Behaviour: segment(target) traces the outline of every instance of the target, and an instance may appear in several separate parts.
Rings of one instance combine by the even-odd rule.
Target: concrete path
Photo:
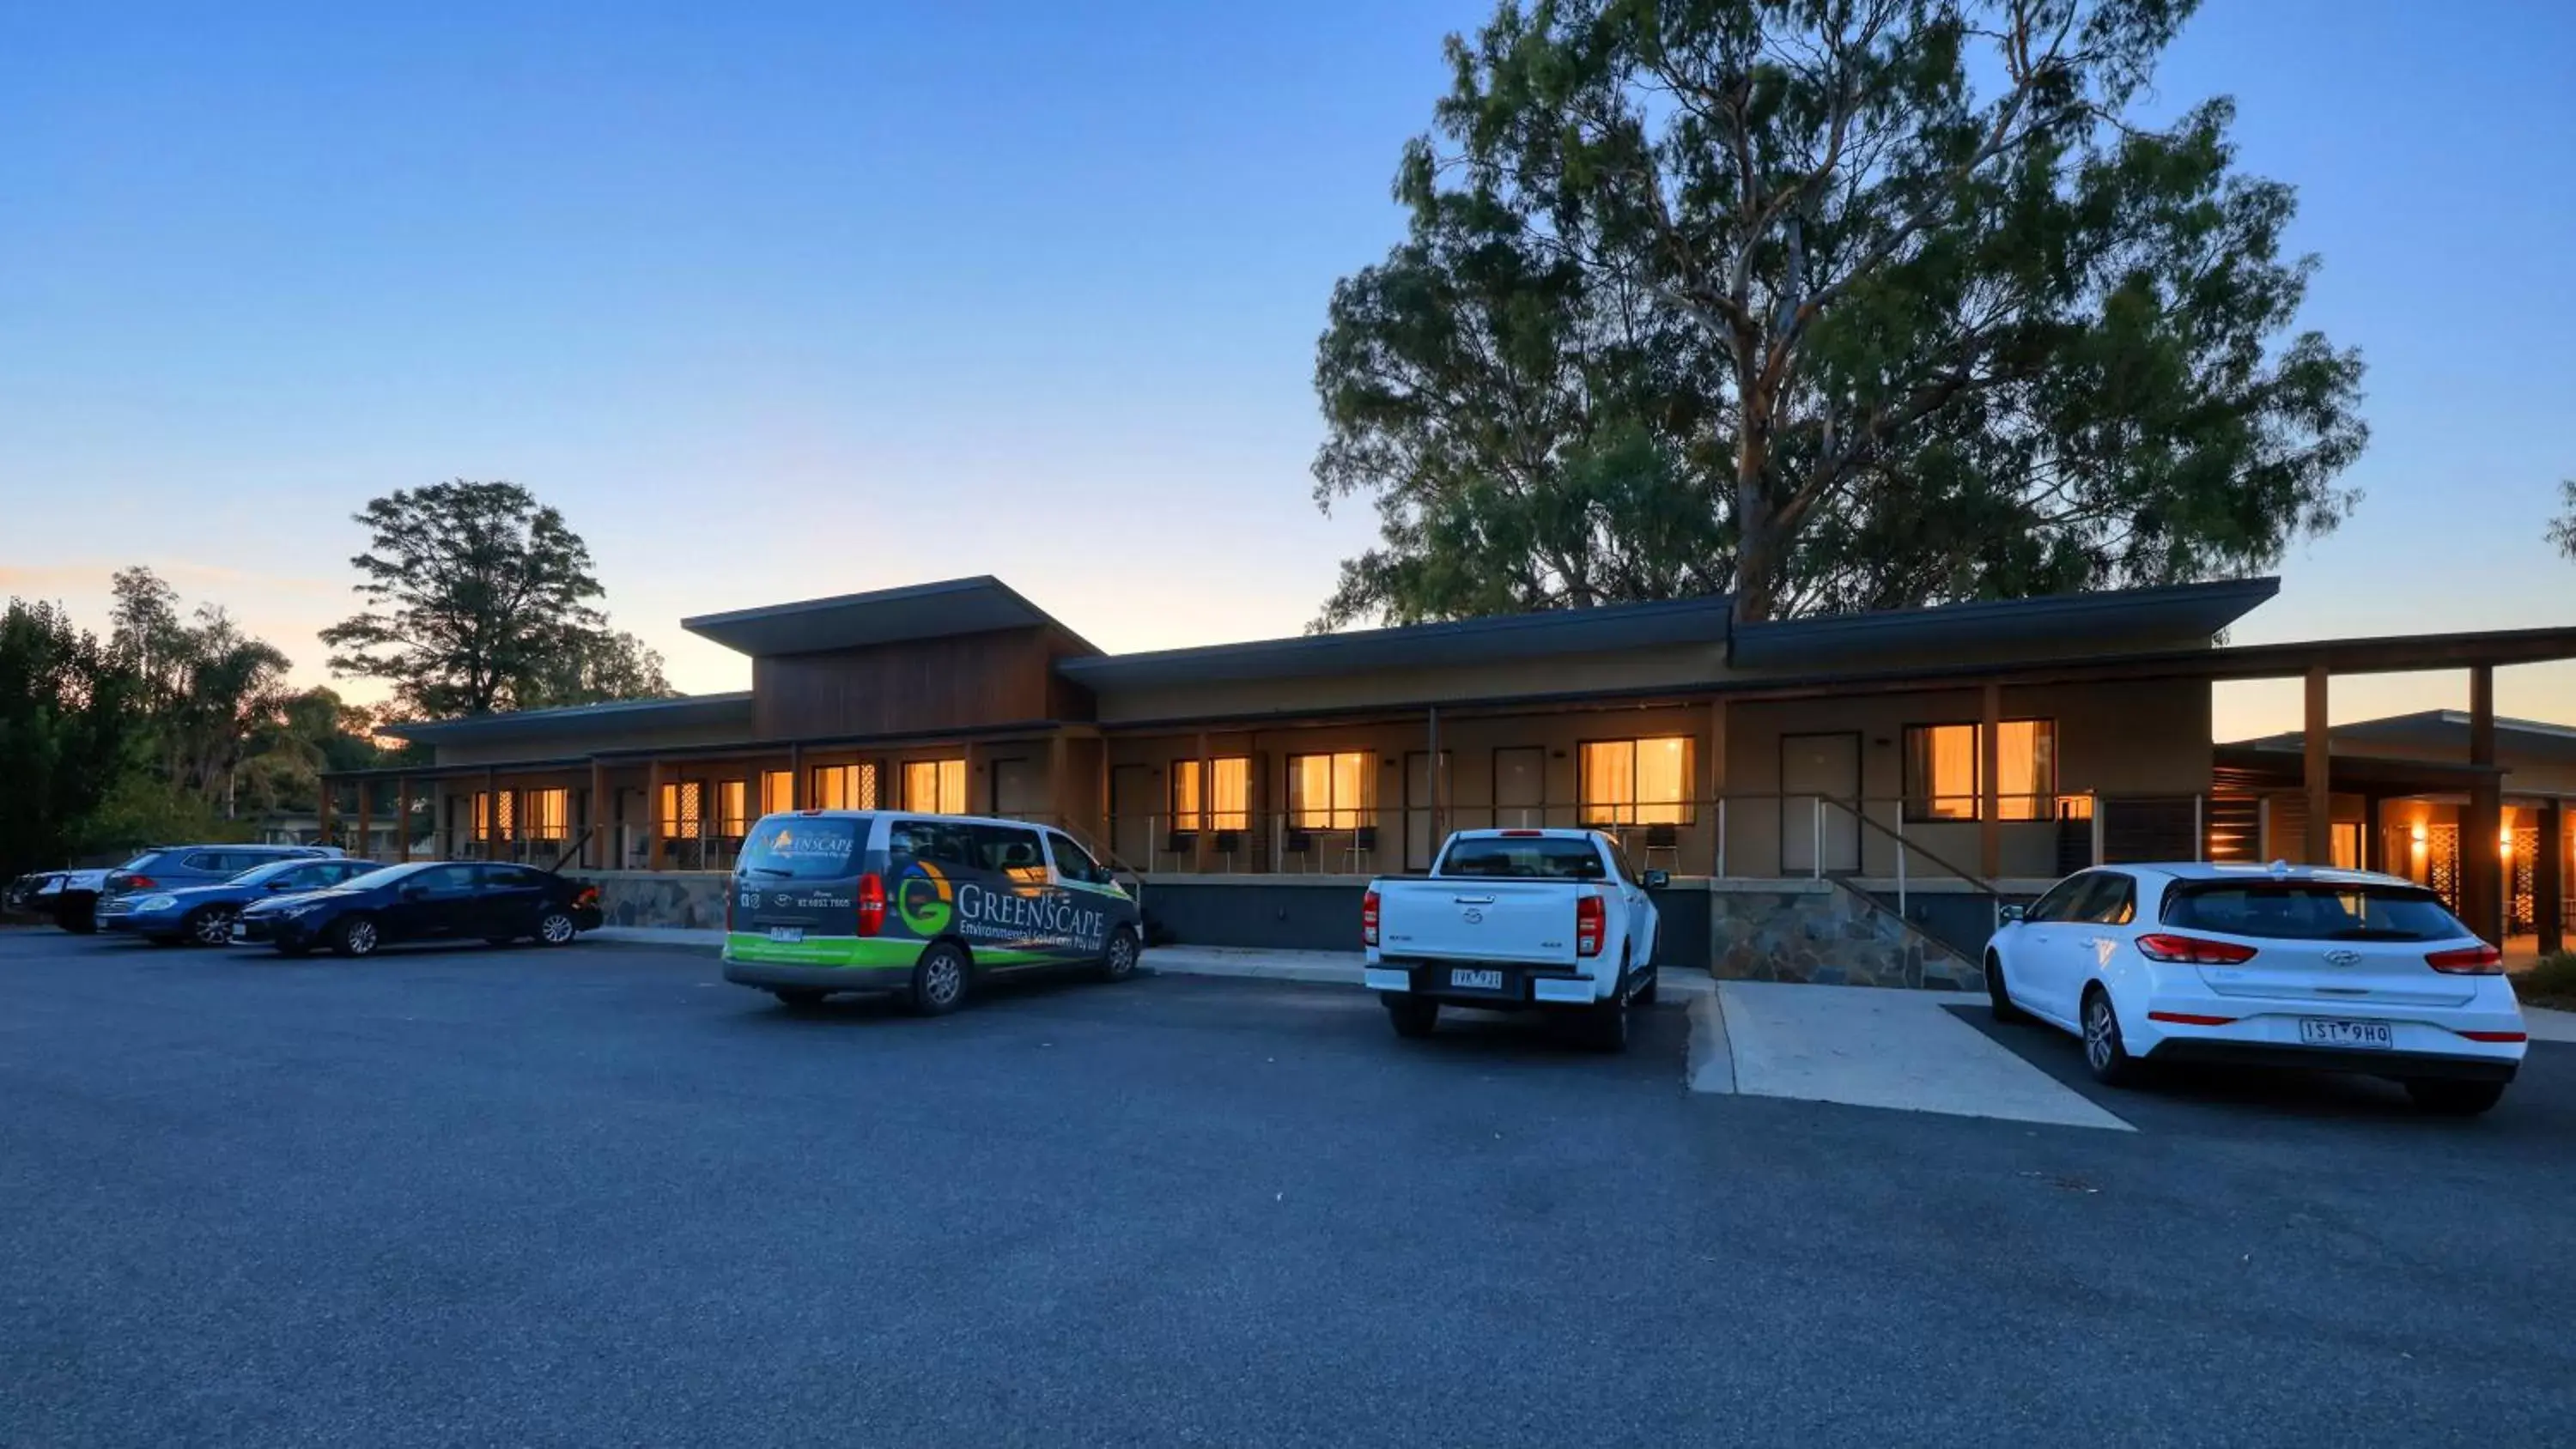
[[[1694,1008],[1693,1081],[1694,1089],[2130,1131],[2126,1123],[2047,1076],[1951,1013],[1950,1005],[1983,1002],[1983,996],[1958,993],[1728,981],[1718,983],[1713,1005]],[[1719,1049],[1725,1053],[1729,1085],[1720,1086]],[[1707,1031],[1723,1034],[1702,1048]]]
[[[2525,1006],[2523,1011],[2531,1040],[2563,1043],[2576,1042],[2576,1013],[2545,1008]]]

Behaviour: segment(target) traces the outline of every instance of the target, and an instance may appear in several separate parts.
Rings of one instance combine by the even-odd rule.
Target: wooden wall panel
[[[886,644],[858,650],[758,658],[753,662],[758,732],[765,738],[887,734],[977,727],[1050,718],[1059,704],[1088,703],[1064,698],[1051,666],[1057,650],[1047,631],[1033,628]]]

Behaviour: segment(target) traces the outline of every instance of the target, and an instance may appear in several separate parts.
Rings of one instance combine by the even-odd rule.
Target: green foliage
[[[528,490],[514,483],[457,480],[377,497],[355,518],[370,529],[371,550],[352,559],[369,609],[322,632],[335,674],[391,680],[397,712],[411,718],[440,718],[546,705],[668,695],[658,657],[630,636],[610,633],[592,601],[601,595],[587,548],[557,509],[539,504]]]
[[[81,847],[84,828],[128,762],[136,741],[140,679],[92,635],[75,627],[57,606],[11,599],[0,619],[0,880],[63,862]]]
[[[2540,959],[2531,970],[2516,977],[2514,983],[2517,995],[2524,1003],[2564,1009],[2576,1010],[2576,952],[2562,951]]]
[[[2207,577],[2268,566],[2292,539],[2334,527],[2353,500],[2332,482],[2362,448],[2358,357],[2291,328],[2314,262],[2282,255],[2290,189],[2234,172],[2227,103],[2205,103],[2166,129],[2140,127],[2127,112],[2191,5],[2177,0],[1545,0],[1505,4],[1473,42],[1451,38],[1454,87],[1401,164],[1395,193],[1411,214],[1406,241],[1335,289],[1315,375],[1330,433],[1314,464],[1319,503],[1365,493],[1379,506],[1382,545],[1348,562],[1318,624],[1431,618],[1731,590],[1743,618]]]

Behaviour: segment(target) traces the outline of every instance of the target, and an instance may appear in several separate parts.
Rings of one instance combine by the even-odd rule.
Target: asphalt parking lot
[[[1631,1054],[1605,1059],[1508,1021],[1399,1044],[1368,999],[1347,988],[1177,978],[1010,989],[935,1022],[867,1003],[790,1015],[693,954],[590,942],[566,951],[408,950],[360,964],[146,947],[0,930],[0,1444],[1382,1443],[1386,1444],[2550,1442],[2576,1420],[2576,1048],[2546,1046],[2492,1118],[2427,1120],[2378,1087],[2226,1080],[2115,1095],[2129,1134],[1683,1091],[1683,1014],[1658,1008]],[[2080,1084],[2071,1041],[2006,1030],[2010,1049]]]

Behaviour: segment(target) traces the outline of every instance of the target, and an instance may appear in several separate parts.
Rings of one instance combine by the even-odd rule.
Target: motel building
[[[2570,863],[2562,800],[2576,789],[2576,730],[2494,718],[2495,670],[2576,656],[2576,627],[2224,646],[2218,636],[2277,593],[2277,580],[2256,579],[1735,625],[1723,596],[1125,654],[1104,653],[1000,581],[984,576],[686,619],[684,627],[751,660],[750,691],[448,720],[391,731],[434,750],[433,765],[328,777],[321,830],[389,858],[509,859],[575,870],[599,882],[614,924],[719,928],[733,853],[762,813],[818,806],[1011,816],[1063,826],[1135,875],[1157,941],[1355,950],[1359,894],[1370,875],[1422,870],[1451,828],[1580,825],[1611,832],[1638,866],[1670,871],[1663,960],[1747,978],[1979,988],[1981,946],[2001,902],[2032,899],[2060,874],[2098,862],[2176,859],[2325,862],[2392,871],[2431,885],[2477,928],[2519,950],[2558,949]],[[2324,728],[2337,676],[2464,671],[2471,707]],[[2304,681],[2305,731],[2235,744],[2212,741],[2212,686],[2257,678]]]

